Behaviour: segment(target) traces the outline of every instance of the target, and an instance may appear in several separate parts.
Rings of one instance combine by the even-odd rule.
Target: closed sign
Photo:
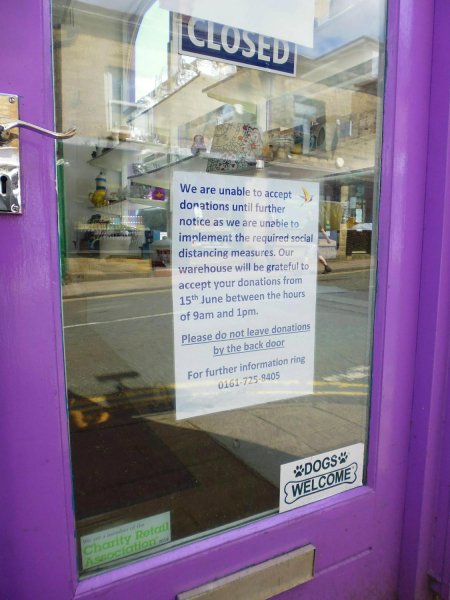
[[[187,16],[182,16],[182,23],[180,49],[181,54],[204,58],[208,58],[219,61],[291,76],[295,76],[296,66],[296,45],[291,42],[285,41],[233,27]]]

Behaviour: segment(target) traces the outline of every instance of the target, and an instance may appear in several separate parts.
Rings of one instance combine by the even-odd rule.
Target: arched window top
[[[170,15],[169,11],[161,9],[156,1],[147,11],[143,18],[136,38],[135,51],[135,102],[150,93],[162,82],[168,78],[168,48],[170,33]]]

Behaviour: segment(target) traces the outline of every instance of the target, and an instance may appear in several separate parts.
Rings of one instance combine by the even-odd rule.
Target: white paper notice
[[[176,404],[177,420],[310,394],[313,390],[317,263],[319,185],[315,183],[200,173],[176,172],[172,187],[173,215],[172,246]]]
[[[288,511],[363,485],[364,446],[363,442],[352,445],[282,465],[280,475],[280,512]]]
[[[315,0],[284,0],[282,5],[272,0],[227,0],[227,2],[216,2],[209,0],[160,0],[160,7],[168,10],[233,27],[311,47],[313,46],[313,37],[315,6]]]

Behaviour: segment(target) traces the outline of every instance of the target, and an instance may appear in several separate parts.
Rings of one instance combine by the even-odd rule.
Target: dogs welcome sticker
[[[363,485],[364,443],[360,443],[328,452],[282,465],[281,464],[280,481],[280,512],[285,512],[305,505]]]

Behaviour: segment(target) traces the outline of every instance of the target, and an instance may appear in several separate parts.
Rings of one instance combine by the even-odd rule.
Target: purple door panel
[[[2,532],[0,587],[4,598],[69,598],[73,593],[76,583],[75,553],[71,496],[61,329],[57,218],[55,184],[54,143],[49,139],[24,129],[21,133],[21,147],[23,216],[3,216],[0,224],[2,253],[1,266],[2,291],[1,298],[1,339],[5,361],[0,382],[2,451],[0,461]],[[20,95],[20,119],[53,130],[53,114],[51,68],[51,31],[49,3],[38,0],[21,3],[3,3],[2,20],[8,24],[1,42],[1,92]]]
[[[53,142],[31,132],[21,132],[23,216],[0,216],[2,253],[1,338],[3,350],[3,367],[0,380],[2,453],[0,460],[2,533],[0,585],[1,597],[26,599],[44,598],[66,600],[74,597],[112,599],[126,598],[174,600],[176,594],[311,542],[317,549],[316,576],[312,581],[279,597],[290,599],[394,598],[398,586],[408,466],[410,435],[410,417],[422,415],[420,402],[413,405],[414,384],[425,394],[430,388],[434,353],[444,353],[444,340],[426,335],[422,312],[419,324],[423,353],[430,347],[433,356],[424,358],[424,372],[414,380],[421,277],[424,210],[433,222],[434,205],[425,205],[428,127],[434,6],[432,1],[391,0],[389,5],[386,88],[377,295],[374,344],[368,483],[366,487],[129,565],[77,583],[63,361],[54,154]],[[21,119],[49,128],[53,125],[50,0],[24,0],[20,3],[4,2],[1,33],[2,81],[0,92],[20,95]],[[426,592],[418,580],[425,564],[417,551],[413,557],[403,553],[401,598],[426,598]],[[435,473],[423,459],[429,433],[437,417],[431,410],[416,421],[417,448],[412,449],[419,465],[419,482],[434,481]],[[429,519],[430,513],[422,494],[416,504],[406,503],[407,519]],[[447,291],[437,286],[428,310],[435,311]],[[427,283],[433,291],[442,273],[436,264]],[[411,531],[412,538],[403,537],[404,545],[422,543],[421,531]],[[426,240],[444,232],[439,224],[425,236]],[[428,186],[428,193],[444,194]]]
[[[437,0],[435,6],[435,19],[428,152],[428,162],[420,313],[414,405],[412,415],[412,429],[403,543],[400,589],[406,598],[416,590],[424,594],[430,583],[443,599],[449,598],[450,570],[449,534],[450,494],[449,392],[447,383],[450,324],[450,279],[447,261],[448,230],[450,225],[449,182],[450,147],[449,143],[450,117],[448,98],[450,88],[448,30],[450,23],[450,7],[446,1]]]

